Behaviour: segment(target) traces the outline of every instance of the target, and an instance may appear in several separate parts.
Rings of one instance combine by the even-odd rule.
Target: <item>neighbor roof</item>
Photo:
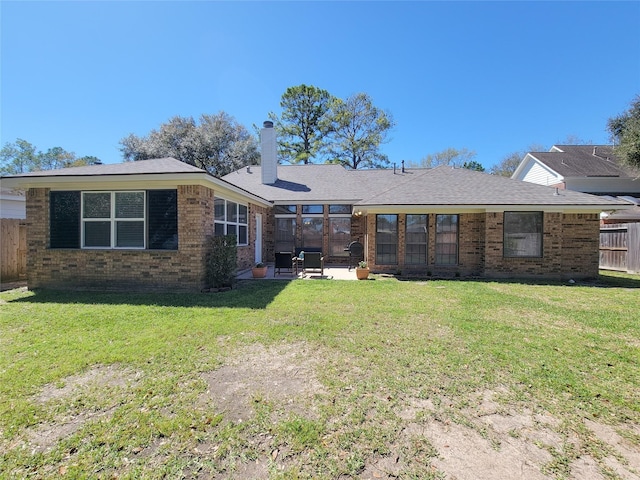
[[[223,177],[227,181],[276,203],[346,202],[363,207],[370,206],[396,205],[485,206],[526,205],[611,207],[623,203],[573,191],[557,191],[553,188],[474,171],[444,166],[431,169],[408,169],[404,171],[387,169],[363,170],[348,170],[338,165],[298,165],[294,166],[278,166],[278,180],[272,185],[261,184],[261,168],[253,166],[234,172]]]
[[[612,147],[607,145],[554,145],[549,152],[532,152],[528,154],[564,177],[612,177],[629,178],[634,176],[630,170],[621,164],[619,160],[615,155]]]

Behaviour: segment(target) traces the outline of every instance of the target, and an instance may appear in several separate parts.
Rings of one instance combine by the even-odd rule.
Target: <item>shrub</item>
[[[232,287],[235,278],[237,266],[237,241],[235,235],[227,235],[225,236],[212,236],[207,238],[206,245],[206,286],[210,288]]]

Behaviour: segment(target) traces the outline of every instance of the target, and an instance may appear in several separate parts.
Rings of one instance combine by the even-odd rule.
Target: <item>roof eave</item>
[[[626,210],[634,205],[614,204],[606,203],[608,204],[537,204],[533,205],[529,204],[497,204],[493,205],[489,204],[478,205],[468,204],[406,204],[388,205],[380,204],[376,205],[372,204],[358,204],[354,205],[354,211],[365,213],[384,214],[407,213],[440,213],[447,214],[499,212],[510,211],[538,211],[568,213],[600,213],[604,211]]]
[[[248,198],[257,204],[268,207],[272,206],[272,202],[249,192],[229,182],[213,176],[204,172],[159,173],[114,174],[96,175],[68,175],[3,177],[3,187],[25,190],[31,188],[50,188],[54,190],[79,189],[111,189],[148,188],[152,186],[156,188],[167,188],[182,185],[199,185],[211,188],[217,187],[237,195]]]

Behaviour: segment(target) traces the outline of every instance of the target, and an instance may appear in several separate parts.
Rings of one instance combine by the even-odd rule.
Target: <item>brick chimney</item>
[[[263,184],[274,184],[277,179],[277,153],[276,134],[271,121],[264,121],[260,134],[261,144],[261,175]]]

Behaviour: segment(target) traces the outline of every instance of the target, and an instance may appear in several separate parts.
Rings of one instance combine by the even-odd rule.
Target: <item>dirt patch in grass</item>
[[[58,382],[44,386],[42,390],[34,398],[35,402],[41,404],[60,399],[68,398],[82,390],[87,390],[91,388],[103,388],[125,387],[140,377],[140,373],[131,372],[116,365],[98,365],[80,374],[67,377]]]
[[[395,479],[410,474],[423,478],[467,480],[537,479],[568,478],[579,480],[607,479],[611,478],[640,480],[640,447],[626,437],[635,438],[638,427],[626,425],[614,428],[597,422],[585,420],[586,437],[563,431],[560,421],[546,412],[534,412],[494,400],[507,392],[502,388],[493,392],[488,390],[471,396],[469,407],[459,409],[451,399],[410,399],[396,412],[404,421],[403,427],[385,455],[372,455],[366,460],[365,467],[359,477],[365,479]],[[585,453],[588,449],[584,442],[592,434],[603,443],[592,455]],[[416,463],[424,465],[416,472]]]
[[[132,450],[131,461],[153,471],[160,468],[171,453],[181,449],[190,460],[182,472],[185,478],[227,480],[277,477],[386,479],[409,478],[494,480],[570,478],[576,480],[640,479],[640,425],[611,426],[592,420],[583,420],[584,430],[567,428],[563,421],[548,412],[515,402],[508,388],[502,387],[454,396],[432,395],[425,398],[397,392],[398,399],[381,395],[355,428],[350,421],[325,414],[344,410],[333,410],[336,392],[319,382],[318,375],[328,364],[329,355],[304,342],[268,346],[252,344],[233,351],[220,368],[200,374],[208,388],[195,402],[193,409],[218,411],[224,416],[225,424],[200,431],[200,439],[154,438]],[[115,389],[128,389],[134,387],[141,374],[118,366],[98,366],[45,387],[32,400],[50,411],[87,393],[103,397]],[[25,432],[23,447],[31,449],[32,454],[44,453],[91,422],[108,421],[117,407],[107,403],[105,407],[87,410],[77,407]],[[225,445],[216,436],[227,426],[243,425]],[[387,435],[380,446],[374,437],[360,436],[367,429]],[[324,464],[318,460],[323,454],[333,460]],[[394,408],[384,411],[379,406],[394,404]],[[343,446],[337,445],[352,438],[358,439]],[[320,433],[314,436],[315,425],[320,425]],[[358,465],[349,468],[351,456]],[[267,410],[267,420],[259,418]]]
[[[93,390],[99,396],[104,396],[110,389],[129,387],[139,378],[140,374],[120,367],[116,365],[98,365],[80,374],[67,377],[53,384],[45,385],[39,393],[33,397],[34,403],[42,405],[50,405],[53,409],[57,403],[72,399]],[[60,440],[74,434],[88,422],[109,417],[115,408],[111,407],[99,410],[83,410],[56,415],[54,421],[40,424],[26,431],[28,445],[34,453],[46,451],[51,448]]]
[[[208,389],[202,401],[206,403],[211,402],[223,413],[228,421],[241,422],[248,420],[255,414],[255,404],[262,400],[273,402],[286,412],[292,412],[305,417],[313,417],[315,414],[309,401],[314,395],[322,393],[322,387],[316,376],[316,368],[318,363],[317,352],[313,352],[306,344],[299,343],[267,348],[260,344],[253,344],[241,350],[223,366],[214,371],[204,373],[203,378],[207,383]]]

